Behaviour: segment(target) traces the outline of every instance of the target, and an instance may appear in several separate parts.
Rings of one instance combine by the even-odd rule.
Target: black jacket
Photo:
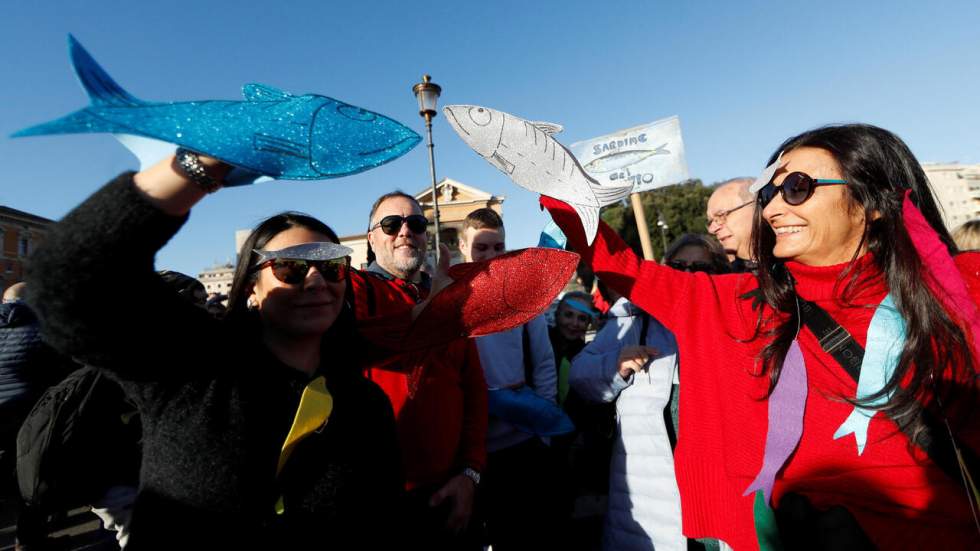
[[[322,369],[335,404],[327,427],[298,444],[278,479],[275,474],[278,458],[308,376],[283,364],[262,345],[257,325],[214,320],[204,311],[185,302],[169,291],[153,270],[154,255],[187,219],[168,216],[145,201],[132,184],[132,174],[123,174],[66,216],[35,254],[29,272],[29,292],[51,343],[90,364],[100,366],[116,378],[139,408],[143,424],[143,456],[140,491],[134,508],[128,549],[247,548],[329,548],[340,542],[357,541],[362,548],[384,548],[390,532],[379,528],[390,515],[402,486],[393,412],[381,389],[362,377],[349,335],[325,337]],[[277,516],[274,503],[282,495],[286,513]]]
[[[15,436],[20,423],[30,410],[37,398],[50,386],[68,374],[70,362],[63,358],[43,342],[37,318],[26,303],[0,303],[0,432],[4,449]]]

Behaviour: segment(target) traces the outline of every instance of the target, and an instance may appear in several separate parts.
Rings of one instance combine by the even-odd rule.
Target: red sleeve
[[[964,252],[953,257],[956,264],[971,296],[976,304],[980,304],[980,252]]]
[[[739,295],[757,287],[751,274],[737,274],[718,276],[677,271],[654,262],[640,259],[610,226],[601,221],[594,243],[589,246],[577,215],[571,207],[553,198],[542,196],[541,203],[549,212],[557,225],[563,230],[573,250],[579,253],[593,268],[596,275],[615,290],[679,335],[697,332],[697,319],[707,316],[719,316],[736,335],[747,336],[754,332],[756,317],[751,311],[751,301],[738,299]]]
[[[467,338],[465,345],[465,358],[461,372],[461,383],[463,387],[464,403],[463,422],[458,461],[460,468],[470,467],[482,473],[485,469],[486,463],[486,439],[488,420],[488,393],[486,382],[475,341]]]
[[[974,357],[974,371],[970,372],[965,371],[960,374],[964,392],[961,396],[959,403],[950,406],[950,415],[964,416],[965,420],[957,419],[957,433],[964,442],[976,455],[980,455],[980,410],[976,407],[980,400],[980,379],[976,370],[980,368],[980,358]],[[961,276],[974,303],[980,306],[980,252],[965,252],[954,257],[954,261],[959,269]],[[974,340],[980,339],[980,335],[967,335]]]

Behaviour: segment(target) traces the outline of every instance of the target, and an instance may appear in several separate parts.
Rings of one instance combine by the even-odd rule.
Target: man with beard
[[[366,375],[385,390],[395,411],[406,479],[407,499],[403,528],[407,548],[448,549],[478,548],[474,529],[468,527],[477,485],[486,462],[485,442],[487,427],[487,389],[476,346],[470,339],[459,339],[447,345],[405,354],[395,361],[372,367]],[[370,264],[366,274],[400,283],[406,301],[420,302],[429,295],[431,280],[422,270],[427,244],[427,222],[415,197],[397,191],[381,196],[371,209],[368,236]],[[371,301],[357,300],[357,309],[367,315],[378,315],[384,312],[371,312]],[[356,297],[371,295],[355,288]],[[370,286],[372,277],[365,277],[365,284]]]

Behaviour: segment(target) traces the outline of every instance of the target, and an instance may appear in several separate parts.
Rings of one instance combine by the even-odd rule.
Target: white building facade
[[[940,163],[924,163],[922,166],[930,182],[936,200],[942,213],[946,227],[951,231],[966,222],[980,217],[980,164]]]
[[[226,295],[230,292],[232,284],[234,272],[234,266],[230,264],[221,264],[205,270],[199,274],[197,279],[204,285],[205,289],[209,295],[213,293]]]

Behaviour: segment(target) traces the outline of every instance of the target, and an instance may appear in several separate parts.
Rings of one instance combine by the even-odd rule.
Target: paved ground
[[[80,508],[69,512],[65,519],[55,523],[50,536],[52,545],[51,549],[61,551],[105,551],[118,550],[113,534],[102,529],[100,520],[86,508]],[[0,551],[13,550],[15,540],[16,510],[6,501],[0,501]]]

